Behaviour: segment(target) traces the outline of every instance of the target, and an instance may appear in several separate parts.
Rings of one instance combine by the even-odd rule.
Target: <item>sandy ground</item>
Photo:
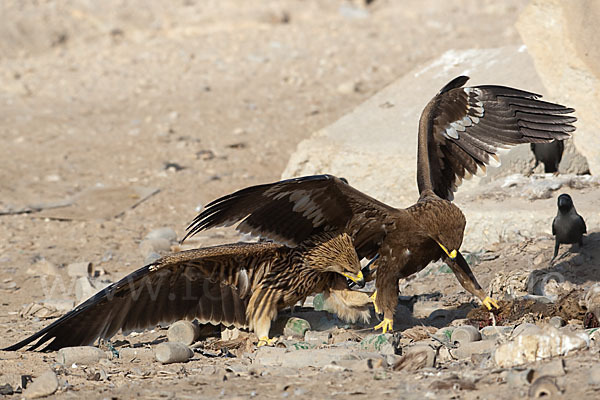
[[[92,2],[66,1],[3,1],[0,7],[3,23],[0,29],[0,160],[0,238],[0,347],[10,344],[46,325],[47,321],[18,315],[24,306],[49,297],[74,300],[72,281],[66,274],[65,265],[85,260],[104,270],[113,282],[145,262],[137,246],[149,231],[165,226],[174,228],[180,238],[199,207],[217,197],[244,186],[277,180],[297,142],[332,122],[407,71],[449,49],[482,48],[520,43],[514,24],[524,1],[401,1],[377,0],[367,7],[345,1],[195,1],[125,3],[117,1]],[[63,370],[58,377],[69,382],[55,395],[60,398],[216,398],[283,397],[326,398],[389,396],[411,398],[510,398],[514,395],[490,369],[480,371],[473,363],[423,372],[290,370],[273,368],[267,373],[236,372],[229,365],[248,365],[250,360],[197,356],[189,363],[165,366],[115,361],[109,368],[110,380],[94,381],[86,370]],[[96,188],[119,188],[109,204],[116,209],[110,219],[99,219],[106,204],[98,198],[73,219],[47,218],[51,214],[21,212],[40,204],[48,206]],[[0,385],[13,381],[15,375],[37,375],[55,363],[53,354],[0,352]],[[501,243],[494,251],[498,259],[482,262],[476,270],[482,284],[488,285],[496,268],[530,263],[540,254],[549,255],[553,244],[548,239],[507,259],[504,254],[515,246]],[[445,295],[464,293],[452,276],[443,276],[439,285],[405,287],[406,294],[440,292]],[[193,246],[211,245],[239,239],[232,231],[218,230],[198,235]],[[56,266],[63,286],[49,287],[52,283],[34,270],[42,259]],[[587,380],[583,371],[595,353],[589,351],[566,362],[574,376]],[[459,384],[445,386],[431,382],[451,379],[467,365],[475,388],[465,389]],[[125,190],[133,186],[160,191],[143,201]],[[138,344],[164,336],[163,330],[135,337]],[[587,387],[574,385],[569,393],[589,394]],[[457,297],[469,303],[467,294]]]

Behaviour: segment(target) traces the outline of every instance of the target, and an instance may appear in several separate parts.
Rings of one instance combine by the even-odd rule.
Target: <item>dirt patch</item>
[[[566,321],[577,321],[583,323],[587,312],[580,305],[581,297],[584,291],[574,290],[562,296],[554,303],[543,302],[535,299],[524,299],[522,298],[508,301],[504,300],[498,301],[499,309],[491,312],[483,306],[470,311],[467,316],[469,323],[480,328],[494,324],[502,326],[509,325],[515,325],[526,322],[533,323],[545,322],[554,316],[558,316],[562,318]]]

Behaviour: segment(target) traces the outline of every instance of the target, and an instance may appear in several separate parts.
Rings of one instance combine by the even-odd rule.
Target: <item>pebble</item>
[[[221,339],[227,341],[237,339],[240,335],[241,331],[237,328],[233,327],[229,328],[225,327],[221,330]]]
[[[67,264],[67,274],[71,277],[83,277],[92,275],[93,270],[92,263],[88,262],[79,262],[75,263]]]
[[[127,362],[137,361],[141,361],[145,362],[154,360],[154,353],[152,349],[140,347],[138,348],[124,348],[119,350],[119,358]]]
[[[74,347],[68,347],[58,350],[56,357],[57,362],[66,366],[72,366],[73,364],[82,365],[88,365],[96,363],[101,359],[107,358],[107,354],[98,348],[91,346],[78,346]]]
[[[319,331],[307,330],[304,337],[304,341],[312,345],[328,344],[332,338],[331,332],[323,331]]]
[[[311,330],[311,325],[307,320],[300,318],[292,317],[287,320],[283,332],[284,336],[288,337],[290,336],[300,338],[304,338],[306,331]]]
[[[14,394],[14,390],[12,386],[8,383],[1,385],[0,386],[0,395],[10,395]]]
[[[31,399],[43,397],[48,396],[54,393],[58,388],[58,379],[56,375],[52,370],[48,370],[35,379],[32,383],[27,386],[23,393],[24,398]]]
[[[388,333],[383,334],[371,334],[364,337],[360,344],[360,348],[365,350],[378,352],[382,354],[398,354],[401,350],[400,345],[400,341],[399,336]]]
[[[549,324],[552,326],[556,328],[560,328],[566,325],[566,321],[561,317],[559,316],[555,316],[551,318],[550,317]]]
[[[146,257],[152,253],[158,253],[158,254],[170,252],[171,248],[171,242],[164,238],[156,238],[152,239],[146,239],[139,243],[139,249],[142,256]]]
[[[164,239],[170,242],[177,242],[177,234],[173,228],[167,227],[162,227],[153,230],[147,234],[145,238],[150,240],[155,239]]]
[[[480,333],[482,340],[494,340],[500,338],[506,338],[510,336],[514,330],[514,326],[488,326],[481,329]]]
[[[478,329],[473,326],[469,325],[465,325],[454,329],[451,335],[451,341],[453,344],[462,345],[466,343],[473,342],[481,340],[481,335]]]
[[[195,324],[188,320],[180,320],[170,325],[167,331],[167,337],[169,342],[177,342],[182,343],[186,345],[190,345],[198,338],[200,331],[198,325]]]
[[[173,363],[185,362],[189,360],[193,355],[193,351],[187,346],[181,343],[176,342],[174,343],[169,342],[167,343],[162,343],[157,346],[154,351],[156,360],[164,364]]]
[[[469,358],[476,354],[482,354],[491,353],[495,350],[496,346],[495,340],[478,340],[480,341],[465,342],[460,344],[459,348],[450,350],[450,352],[455,358],[462,359]]]

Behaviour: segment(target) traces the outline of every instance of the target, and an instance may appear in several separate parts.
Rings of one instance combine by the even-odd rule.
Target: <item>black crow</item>
[[[553,259],[557,256],[560,244],[573,244],[578,243],[581,248],[582,244],[582,238],[584,233],[587,233],[584,219],[576,212],[572,199],[569,194],[561,194],[558,198],[558,212],[552,223],[552,232],[555,237],[555,249]]]

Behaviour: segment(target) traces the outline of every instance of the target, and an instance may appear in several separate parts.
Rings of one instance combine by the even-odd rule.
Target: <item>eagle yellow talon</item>
[[[257,344],[257,347],[261,347],[267,345],[267,346],[271,346],[274,345],[277,339],[278,338],[273,338],[269,339],[269,338],[265,336],[260,338]]]
[[[492,310],[492,308],[499,309],[499,306],[497,302],[492,298],[488,296],[482,302],[482,303],[488,310]]]
[[[370,297],[371,301],[372,300],[374,307],[376,313],[379,314],[381,312],[379,308],[376,303],[376,299],[377,291],[375,291]]]
[[[384,320],[379,324],[374,327],[374,330],[382,329],[382,333],[391,332],[393,331],[393,321],[392,319],[384,318]]]

